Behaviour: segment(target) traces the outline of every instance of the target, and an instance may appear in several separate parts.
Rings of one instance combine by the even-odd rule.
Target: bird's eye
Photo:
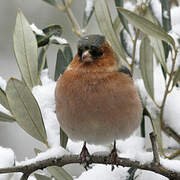
[[[103,51],[102,50],[97,48],[97,47],[92,46],[90,50],[91,55],[95,58],[97,58],[103,55]]]

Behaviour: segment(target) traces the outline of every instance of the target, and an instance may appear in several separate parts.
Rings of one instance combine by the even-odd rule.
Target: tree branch
[[[11,167],[7,168],[1,168],[0,170],[0,174],[4,173],[21,172],[23,173],[23,177],[22,175],[21,180],[27,180],[30,174],[34,172],[39,169],[43,169],[49,166],[57,166],[61,167],[68,164],[76,163],[80,163],[81,161],[79,155],[64,155],[64,156],[57,158],[52,158],[36,162],[28,165]],[[155,163],[155,162],[148,163],[144,163],[144,164],[138,161],[131,160],[127,158],[118,158],[117,160],[117,164],[124,167],[134,167],[140,169],[152,171],[154,172],[162,175],[169,178],[170,179],[176,180],[180,179],[180,172],[178,172],[172,171],[164,167],[163,165]],[[92,157],[90,163],[91,165],[92,163],[99,164],[111,164],[111,162],[108,157],[107,155],[92,155]]]

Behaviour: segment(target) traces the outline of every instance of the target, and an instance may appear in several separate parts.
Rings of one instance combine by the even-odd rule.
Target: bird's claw
[[[80,164],[83,164],[85,169],[88,170],[88,168],[90,168],[89,164],[90,164],[91,157],[89,152],[86,146],[86,143],[84,143],[82,150],[80,154],[80,160],[81,160]]]
[[[108,157],[107,161],[111,163],[112,166],[111,169],[113,171],[115,167],[113,166],[117,166],[118,168],[118,155],[116,147],[116,143],[114,141],[114,146],[111,152]]]

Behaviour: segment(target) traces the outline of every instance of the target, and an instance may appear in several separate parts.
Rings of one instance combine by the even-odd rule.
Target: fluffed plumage
[[[104,36],[98,35],[89,35],[80,39],[78,43],[78,51],[74,58],[63,75],[58,78],[55,95],[56,103],[56,112],[61,128],[67,133],[68,137],[74,140],[82,140],[92,144],[107,144],[112,142],[117,139],[123,139],[128,137],[136,130],[140,123],[142,114],[142,106],[137,92],[133,83],[133,81],[128,69],[124,67],[118,68],[115,54],[109,43],[107,41]]]

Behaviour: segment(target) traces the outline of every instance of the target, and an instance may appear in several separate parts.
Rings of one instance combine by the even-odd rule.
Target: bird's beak
[[[93,60],[92,56],[89,52],[89,50],[87,50],[83,52],[82,57],[82,61],[85,62],[92,62]]]

